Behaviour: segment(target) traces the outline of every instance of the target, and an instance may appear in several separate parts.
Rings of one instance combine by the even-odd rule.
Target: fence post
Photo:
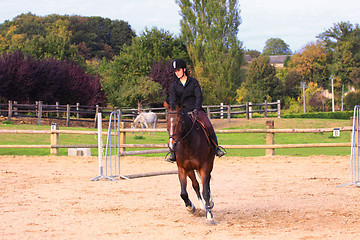
[[[124,122],[120,122],[120,146],[123,144],[126,144],[126,132],[122,131],[125,127],[125,123]],[[127,149],[124,147],[120,147],[120,155],[121,154]]]
[[[38,103],[38,125],[41,125],[42,111],[43,103],[44,102],[40,101]]]
[[[16,107],[17,103],[17,101],[15,101],[13,102],[14,106],[14,115],[18,115],[18,108]]]
[[[11,122],[12,114],[13,107],[12,102],[13,101],[9,101],[8,104],[8,119],[6,119],[10,122]]]
[[[66,126],[69,127],[70,125],[70,106],[71,105],[67,104],[67,113],[65,114],[67,114],[66,118],[67,116],[66,121]]]
[[[281,118],[281,104],[279,99],[277,102],[277,118]]]
[[[227,118],[228,122],[230,122],[231,116],[231,111],[230,113],[231,109],[229,108],[231,108],[229,104],[227,107]]]
[[[79,112],[80,103],[76,103],[76,112],[77,110],[76,118],[78,119],[80,117]]]
[[[59,107],[59,102],[56,102],[56,108],[57,118],[60,118]]]
[[[51,147],[57,145],[58,145],[59,139],[59,133],[54,132],[55,130],[59,130],[59,126],[55,123],[52,123],[51,126],[50,143],[51,142],[50,154],[53,154],[58,155],[58,148],[56,147]]]
[[[224,109],[223,105],[224,107],[223,103],[220,103],[220,118],[222,119],[225,117],[223,116],[224,114],[223,108]]]
[[[249,121],[250,118],[249,113],[249,102],[246,102],[246,117]]]
[[[274,133],[266,133],[266,145],[273,145],[274,143]],[[274,129],[274,122],[273,120],[270,120],[266,121],[266,129]],[[266,151],[266,156],[271,156],[275,155],[275,150],[274,148],[270,149],[267,148]]]
[[[94,128],[96,128],[98,119],[99,107],[99,105],[96,105],[96,109],[94,121]]]
[[[210,108],[211,107],[207,106],[207,115],[209,119],[211,119]]]
[[[253,109],[252,102],[249,102],[249,119],[252,119],[253,117]]]
[[[264,118],[267,118],[267,100],[265,100],[264,103]]]

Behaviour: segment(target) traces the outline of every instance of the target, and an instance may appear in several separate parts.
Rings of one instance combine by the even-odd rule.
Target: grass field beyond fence
[[[279,133],[275,134],[275,144],[293,144],[316,143],[349,143],[351,138],[351,132],[341,132],[340,137],[333,137],[333,133]],[[275,129],[307,129],[328,128],[347,127],[351,126],[350,120],[320,119],[271,119],[275,121]],[[295,148],[275,149],[275,155],[303,156],[320,155],[330,155],[343,156],[350,155],[350,147],[323,147],[319,148]],[[218,138],[220,145],[261,145],[265,144],[266,138],[265,133],[218,133]],[[0,134],[0,145],[50,145],[50,135],[46,134]],[[166,132],[153,135],[145,133],[127,133],[126,140],[126,144],[166,144],[168,140],[168,134]],[[220,124],[214,124],[216,129],[265,129],[265,123],[266,119],[257,119],[249,120],[243,119],[235,122]],[[91,144],[97,144],[97,135],[87,135],[59,134],[59,145],[72,144],[78,145]],[[50,149],[20,149],[6,149],[0,148],[0,155],[24,155],[45,156],[50,154]],[[239,156],[246,157],[265,156],[265,149],[227,149],[227,156]],[[27,130],[50,130],[50,126],[26,125],[0,124],[0,129]],[[60,148],[58,154],[65,157],[68,153],[68,149]],[[90,130],[87,128],[69,128],[61,128],[61,129],[78,130]],[[143,155],[146,156],[165,156],[164,152],[159,154]],[[91,149],[92,155],[97,157],[97,149]],[[106,137],[104,134],[102,142],[106,143]],[[127,150],[139,150],[141,149],[129,148]],[[107,132],[107,129],[102,130]]]

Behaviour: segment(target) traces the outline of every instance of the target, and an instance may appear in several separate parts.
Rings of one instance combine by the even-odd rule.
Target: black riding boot
[[[226,151],[221,150],[224,148],[220,147],[219,147],[216,135],[217,134],[213,133],[209,135],[209,136],[213,143],[215,150],[215,155],[219,157],[221,157],[225,155],[226,153]]]
[[[173,163],[176,162],[176,157],[174,152],[170,152],[170,156],[165,159],[166,163],[167,162]]]

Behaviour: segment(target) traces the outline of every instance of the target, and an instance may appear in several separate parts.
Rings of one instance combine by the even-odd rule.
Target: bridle
[[[175,143],[174,144],[174,149],[175,149],[177,144],[179,143],[188,136],[193,129],[195,125],[196,119],[191,119],[193,123],[190,129],[184,136],[179,139],[181,140],[177,140],[173,137],[179,135],[182,133],[182,130],[181,130],[178,132],[171,134],[169,132],[169,139],[173,139]],[[183,123],[186,121],[182,118],[184,118],[185,114],[184,112],[174,111],[169,111],[166,113],[171,114],[181,114],[181,119],[179,122],[181,121]]]

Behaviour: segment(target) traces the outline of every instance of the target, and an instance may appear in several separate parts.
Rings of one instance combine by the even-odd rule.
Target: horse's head
[[[167,118],[166,116],[167,124],[167,129],[169,134],[169,138],[168,145],[171,151],[175,151],[175,148],[177,141],[178,143],[181,137],[182,126],[183,118],[183,114],[181,106],[176,106],[175,108],[171,108],[169,104],[165,102],[164,101],[164,105],[167,111]]]

